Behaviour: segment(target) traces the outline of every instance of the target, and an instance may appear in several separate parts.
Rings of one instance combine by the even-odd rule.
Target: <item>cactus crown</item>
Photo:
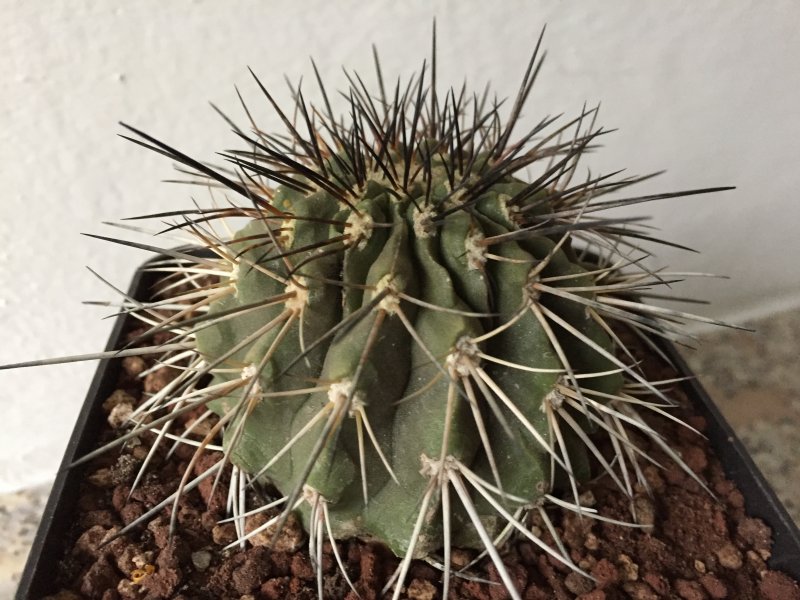
[[[219,450],[225,456],[207,476],[232,463],[236,482],[269,483],[280,495],[265,508],[282,508],[264,527],[279,527],[292,511],[301,514],[313,551],[320,551],[323,537],[359,536],[383,541],[403,560],[396,578],[402,583],[412,558],[428,557],[442,565],[446,589],[453,546],[480,548],[494,561],[512,596],[517,597],[497,550],[509,534],[523,535],[579,572],[561,546],[549,548],[524,525],[527,513],[536,512],[550,525],[545,506],[552,501],[587,515],[578,498],[581,481],[600,470],[630,496],[637,481],[645,486],[631,430],[666,447],[641,416],[671,403],[658,383],[647,381],[616,332],[626,328],[652,346],[651,335],[679,340],[678,324],[692,316],[638,302],[648,289],[676,280],[670,273],[652,273],[642,266],[642,241],[656,241],[632,219],[597,217],[600,210],[712,189],[640,197],[606,198],[643,179],[592,175],[578,181],[578,160],[603,134],[592,108],[563,125],[548,117],[515,140],[511,136],[541,66],[540,38],[505,120],[498,103],[460,89],[437,94],[435,55],[429,80],[425,66],[413,80],[386,90],[379,68],[377,93],[370,92],[357,75],[350,76],[350,124],[337,121],[320,80],[323,108],[308,105],[297,88],[293,118],[282,112],[267,90],[255,80],[286,126],[286,137],[234,129],[247,148],[224,153],[229,169],[210,167],[129,126],[138,143],[180,162],[195,182],[236,192],[241,203],[151,216],[179,218],[170,229],[187,232],[210,254],[158,249],[170,257],[154,266],[189,291],[167,294],[150,304],[129,303],[134,313],[152,326],[147,335],[170,331],[169,343],[131,352],[168,352],[166,363],[184,365],[178,377],[137,411],[131,436],[149,428],[165,438],[176,415],[203,405],[216,420],[197,452]],[[225,220],[244,216],[245,226],[231,234]],[[598,437],[608,438],[616,456],[601,452]],[[197,485],[189,468],[178,492]],[[234,500],[231,508],[240,520],[248,507]],[[530,167],[536,175],[525,180],[520,173]],[[253,534],[240,530],[240,544]]]

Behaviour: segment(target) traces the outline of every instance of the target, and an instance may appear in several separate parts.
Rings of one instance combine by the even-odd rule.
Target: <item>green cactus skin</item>
[[[581,574],[559,542],[551,548],[532,534],[526,516],[535,512],[556,536],[544,506],[553,502],[592,517],[580,504],[580,483],[592,475],[607,476],[632,499],[635,484],[646,486],[635,438],[647,435],[704,485],[641,417],[671,404],[660,382],[648,382],[624,344],[620,329],[652,346],[652,336],[681,341],[680,325],[688,319],[719,322],[641,303],[638,296],[679,276],[645,269],[643,243],[660,242],[630,219],[597,217],[603,209],[726,189],[719,188],[605,199],[642,179],[601,175],[574,182],[580,157],[604,131],[594,128],[596,108],[557,128],[546,118],[512,144],[512,134],[541,65],[538,43],[507,117],[463,89],[440,95],[423,74],[388,94],[378,67],[378,92],[369,94],[359,78],[351,78],[349,126],[334,117],[323,86],[324,111],[307,104],[295,89],[297,122],[285,115],[257,79],[259,87],[287,125],[288,138],[234,131],[248,143],[246,149],[222,154],[234,169],[214,169],[129,126],[136,142],[180,162],[200,182],[240,196],[217,207],[149,215],[180,217],[171,229],[190,233],[205,255],[123,242],[169,255],[153,268],[168,273],[164,295],[149,304],[126,301],[125,308],[151,326],[135,343],[169,332],[170,342],[124,350],[124,355],[167,353],[165,361],[182,365],[178,377],[133,414],[131,430],[109,447],[149,430],[165,441],[176,416],[199,407],[216,423],[197,445],[191,430],[175,439],[198,447],[174,497],[232,464],[231,509],[238,524],[254,511],[283,507],[255,532],[239,531],[238,545],[265,528],[279,529],[291,513],[298,513],[308,530],[311,555],[319,567],[323,538],[359,537],[383,542],[403,559],[394,582],[398,599],[412,558],[426,558],[443,566],[443,597],[447,597],[452,547],[485,550],[513,599],[520,598],[497,550],[511,534],[522,535]],[[203,452],[221,449],[223,460],[202,476],[191,480],[192,465]],[[280,494],[263,506],[246,506],[246,482]],[[248,221],[237,233],[219,233],[230,217]],[[121,530],[121,535],[161,511],[166,501]],[[600,452],[602,438],[613,454]]]
[[[256,332],[274,323],[267,333],[228,357],[219,365],[233,372],[215,376],[219,383],[246,369],[258,372],[258,390],[275,392],[307,388],[309,382],[322,382],[327,389],[288,397],[259,399],[240,427],[228,428],[224,437],[234,463],[248,473],[259,473],[286,494],[298,489],[313,490],[325,500],[335,537],[363,536],[384,541],[398,555],[426,556],[443,546],[438,497],[429,501],[429,517],[413,549],[408,546],[421,501],[434,474],[424,474],[427,460],[454,459],[501,487],[506,494],[536,502],[550,487],[552,467],[547,452],[504,405],[491,410],[470,370],[482,369],[545,441],[551,436],[543,404],[564,371],[556,349],[530,305],[540,302],[607,350],[612,347],[608,334],[588,318],[582,306],[556,297],[538,299],[530,284],[538,278],[566,276],[569,286],[592,281],[583,265],[556,246],[557,238],[538,236],[480,246],[482,240],[520,230],[524,222],[515,221],[512,198],[527,188],[524,183],[507,176],[478,196],[474,212],[456,211],[433,223],[452,203],[447,177],[440,173],[427,197],[422,183],[414,183],[402,196],[382,177],[367,181],[363,196],[350,208],[322,190],[303,197],[279,187],[276,206],[288,214],[281,232],[269,237],[264,220],[254,220],[240,231],[230,246],[239,256],[237,270],[228,280],[236,292],[210,305],[211,315],[284,294],[285,300],[202,329],[197,336],[199,352],[211,363]],[[565,338],[561,347],[575,373],[601,373],[617,369],[611,361],[584,345]],[[483,547],[468,516],[453,514],[454,543],[459,546]],[[619,391],[623,377],[615,373],[588,380],[587,387],[613,394]],[[492,537],[505,525],[484,501],[479,513]],[[564,448],[570,465],[586,467],[586,448],[578,442]],[[327,339],[324,333],[360,310],[365,316]],[[237,396],[216,399],[214,409],[222,416],[237,404]],[[317,244],[340,239],[341,251],[322,256]],[[522,310],[524,314],[502,332],[479,342],[472,341],[512,320]],[[515,365],[552,372],[533,372],[483,360],[478,352]],[[374,301],[382,289],[390,292],[376,305]],[[506,499],[511,513],[520,505]],[[489,260],[490,253],[509,260]]]

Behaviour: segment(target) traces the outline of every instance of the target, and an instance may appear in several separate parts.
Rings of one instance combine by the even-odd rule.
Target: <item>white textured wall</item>
[[[387,73],[409,73],[427,56],[432,16],[439,20],[440,80],[459,84],[463,73],[478,88],[489,78],[504,95],[514,92],[535,37],[546,22],[549,56],[525,118],[529,124],[549,113],[576,113],[584,102],[603,102],[601,122],[620,129],[590,163],[594,171],[628,167],[633,174],[668,168],[668,173],[641,191],[668,190],[730,184],[739,188],[720,196],[688,198],[648,208],[666,237],[702,249],[702,256],[663,251],[663,261],[687,269],[730,274],[732,281],[702,281],[681,291],[714,300],[716,315],[733,316],[796,302],[800,296],[798,170],[800,130],[797,101],[800,91],[800,3],[793,1],[644,2],[640,0],[490,2],[309,1],[302,3],[240,1],[34,2],[0,0],[0,294],[0,363],[38,357],[95,351],[103,347],[111,322],[99,320],[104,310],[81,306],[81,300],[111,298],[82,266],[90,265],[122,288],[145,254],[79,236],[79,232],[114,233],[100,221],[189,205],[190,189],[158,183],[172,174],[168,162],[117,138],[119,119],[137,125],[189,152],[211,159],[213,152],[235,144],[225,125],[207,107],[208,100],[239,116],[233,83],[240,87],[268,129],[278,124],[260,100],[245,67],[249,65],[285,100],[283,74],[305,75],[309,96],[312,78],[307,56],[313,55],[330,83],[343,85],[339,64],[371,71],[370,42],[379,45]],[[0,492],[51,478],[95,366],[86,364],[0,373],[3,432],[0,436]]]

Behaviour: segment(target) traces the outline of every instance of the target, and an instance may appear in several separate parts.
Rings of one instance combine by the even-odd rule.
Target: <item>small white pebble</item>
[[[623,579],[627,581],[637,581],[639,577],[639,567],[627,554],[620,554],[617,561],[617,564],[620,568]]]
[[[137,555],[132,558],[132,562],[137,569],[142,569],[148,564],[152,563],[153,556],[152,552],[148,551],[141,554]]]
[[[596,504],[596,499],[592,491],[589,490],[579,495],[579,504],[583,507],[594,507]]]
[[[583,546],[589,550],[596,550],[599,548],[600,544],[599,540],[595,534],[589,533],[586,538]]]
[[[716,551],[716,554],[719,560],[721,566],[730,569],[739,569],[742,565],[742,555],[734,545],[730,543],[728,543]]]
[[[110,426],[114,429],[118,429],[126,424],[133,411],[133,407],[127,403],[121,403],[114,406],[110,412],[107,419]]]
[[[454,548],[451,551],[451,565],[459,569],[465,567],[471,561],[472,557],[470,553],[462,549]]]
[[[270,526],[249,538],[250,543],[255,546],[270,546],[273,550],[283,552],[296,552],[305,541],[305,532],[299,521],[292,513],[276,537],[277,524]],[[245,532],[249,534],[261,527],[268,521],[269,517],[262,512],[246,518],[245,523]]]
[[[695,560],[694,565],[696,571],[702,574],[706,573],[706,567],[704,562],[700,560]]]
[[[199,551],[191,553],[191,559],[194,566],[198,571],[205,571],[210,565],[212,556],[210,552],[203,550]]]
[[[107,468],[100,468],[88,476],[88,481],[94,486],[102,488],[108,488],[113,486],[113,483],[111,469]]]

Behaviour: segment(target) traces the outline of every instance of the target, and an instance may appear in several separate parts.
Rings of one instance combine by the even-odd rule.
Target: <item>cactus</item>
[[[443,166],[433,161],[418,164],[430,172],[431,191],[421,182],[409,182],[402,195],[382,176],[368,181],[357,202],[343,201],[324,190],[305,195],[278,189],[272,205],[292,217],[281,220],[279,231],[269,232],[266,220],[254,219],[228,245],[239,263],[227,280],[230,293],[210,305],[209,315],[241,312],[246,306],[271,300],[271,304],[209,326],[197,332],[197,349],[207,362],[217,362],[224,372],[215,376],[215,385],[252,381],[253,406],[241,417],[236,408],[247,399],[239,389],[213,402],[212,409],[232,423],[224,437],[233,462],[244,471],[264,477],[288,495],[290,504],[302,493],[326,503],[328,518],[335,537],[364,536],[385,540],[398,555],[426,556],[444,545],[440,514],[442,478],[450,468],[457,474],[461,465],[492,482],[508,496],[503,505],[511,513],[520,505],[510,497],[536,500],[550,489],[553,472],[548,453],[575,467],[586,463],[586,448],[575,438],[565,444],[563,457],[553,450],[543,404],[553,401],[559,384],[569,387],[569,373],[604,374],[587,380],[586,389],[617,394],[623,381],[613,360],[569,340],[549,339],[544,311],[551,311],[607,352],[612,345],[608,334],[563,298],[537,299],[537,282],[592,284],[586,268],[545,235],[508,239],[527,224],[513,217],[514,197],[525,193],[526,184],[506,176],[478,196],[474,212],[465,212],[448,198],[452,191]],[[477,547],[481,541],[467,514],[452,514],[453,543]],[[475,505],[488,534],[497,536],[501,525],[491,504]],[[423,528],[414,541],[410,537],[428,489]],[[543,196],[541,210],[553,210]],[[490,254],[511,260],[490,260]]]
[[[299,515],[309,533],[312,556],[321,551],[323,538],[359,537],[382,541],[402,559],[396,579],[396,598],[413,558],[430,558],[441,565],[446,598],[452,547],[476,548],[489,554],[512,597],[519,598],[497,550],[510,535],[524,536],[580,573],[561,545],[547,546],[526,527],[526,516],[535,511],[553,530],[545,508],[551,501],[592,517],[580,504],[580,482],[602,472],[631,497],[636,480],[645,485],[631,431],[650,437],[668,451],[668,443],[650,429],[642,415],[671,404],[660,382],[648,382],[622,341],[621,330],[628,330],[652,346],[651,336],[680,339],[678,324],[694,316],[641,303],[649,288],[674,281],[676,276],[643,268],[641,241],[654,241],[634,218],[597,218],[598,211],[656,199],[714,191],[710,189],[606,200],[607,196],[644,179],[589,175],[576,182],[578,160],[605,132],[595,126],[597,109],[585,110],[563,126],[548,117],[513,142],[512,134],[541,65],[538,42],[506,121],[497,105],[458,89],[437,96],[434,59],[430,82],[425,71],[389,94],[379,68],[376,94],[351,75],[349,126],[336,119],[320,80],[324,111],[309,105],[295,88],[295,120],[282,111],[267,90],[256,81],[287,127],[286,138],[233,128],[248,146],[224,154],[230,169],[210,167],[129,126],[134,141],[177,160],[197,183],[238,193],[241,203],[153,215],[179,217],[170,230],[188,232],[208,253],[157,249],[170,257],[154,266],[181,288],[148,304],[127,302],[133,313],[152,326],[145,337],[169,330],[170,342],[125,351],[131,353],[167,352],[166,364],[184,364],[178,377],[134,414],[135,427],[121,441],[148,429],[167,440],[175,417],[201,405],[218,418],[196,452],[195,459],[221,436],[223,459],[209,475],[232,463],[234,481],[268,485],[280,495],[263,508],[282,507],[260,530],[240,534],[239,545],[265,528],[279,529],[291,513]],[[197,484],[188,468],[177,493]],[[247,219],[236,233],[226,228],[232,218]],[[609,440],[615,456],[600,451],[602,436]],[[234,517],[246,516],[241,502],[233,502]],[[521,176],[528,167],[537,173],[531,180]]]

